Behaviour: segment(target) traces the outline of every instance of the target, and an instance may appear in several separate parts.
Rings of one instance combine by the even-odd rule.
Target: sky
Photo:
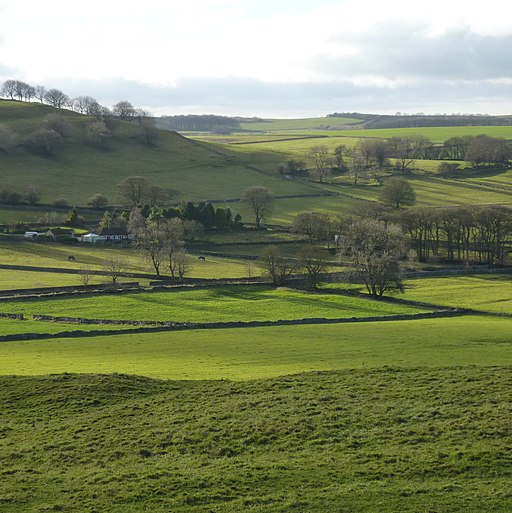
[[[507,0],[430,0],[424,3],[402,0],[155,0],[117,2],[106,0],[71,2],[67,0],[0,0],[0,81],[15,79],[62,90],[70,96],[89,95],[108,107],[124,99],[157,115],[212,113],[216,114],[265,117],[300,117],[323,116],[333,112],[401,113],[469,113],[512,114],[512,4]]]

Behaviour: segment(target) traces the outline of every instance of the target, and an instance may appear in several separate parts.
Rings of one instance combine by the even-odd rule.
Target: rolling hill
[[[42,194],[41,203],[50,204],[58,198],[66,198],[70,204],[85,206],[91,194],[100,193],[108,197],[111,204],[116,204],[116,185],[127,176],[144,176],[171,194],[173,202],[238,198],[247,187],[254,185],[265,185],[278,195],[307,193],[312,191],[308,185],[291,183],[274,174],[261,165],[256,154],[245,160],[229,149],[187,139],[176,133],[161,131],[156,145],[145,144],[139,136],[137,123],[114,121],[112,135],[103,148],[92,143],[87,136],[88,117],[65,110],[58,110],[45,105],[2,100],[0,104],[0,124],[12,128],[21,140],[42,124],[46,115],[58,113],[68,121],[71,129],[70,136],[64,138],[62,146],[52,155],[41,155],[32,153],[22,146],[1,154],[0,167],[4,186],[22,192],[27,185],[38,187]]]

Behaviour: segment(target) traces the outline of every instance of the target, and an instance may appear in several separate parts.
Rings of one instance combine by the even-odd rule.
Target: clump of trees
[[[428,208],[418,208],[405,211],[400,218],[400,223],[410,236],[412,245],[420,260],[445,257],[451,260],[456,259],[466,261],[475,260],[482,263],[486,263],[491,267],[504,264],[507,246],[512,242],[512,209],[502,206],[462,206],[436,209]]]
[[[380,298],[387,292],[403,291],[403,275],[402,262],[407,250],[407,238],[399,225],[376,219],[362,218],[360,219],[353,219],[348,222],[344,230],[342,252],[351,258],[353,269],[349,276],[364,283],[369,294],[374,298]]]
[[[226,208],[220,207],[215,208],[210,202],[201,202],[197,203],[191,202],[186,202],[175,208],[170,207],[161,211],[161,216],[165,218],[179,218],[185,221],[192,221],[198,223],[206,231],[215,230],[221,230],[234,231],[239,230],[243,227],[242,218],[238,213],[234,215],[229,207]]]
[[[130,213],[128,228],[134,237],[134,245],[151,263],[157,277],[161,277],[161,268],[164,264],[169,271],[171,278],[182,280],[190,270],[190,262],[186,253],[185,240],[190,238],[195,228],[194,223],[177,218],[165,219],[145,219],[140,210],[136,208]]]
[[[31,205],[36,205],[40,202],[41,196],[41,192],[39,188],[34,186],[29,186],[22,192],[14,190],[7,186],[2,186],[0,189],[0,204],[13,205],[17,205],[25,203]]]

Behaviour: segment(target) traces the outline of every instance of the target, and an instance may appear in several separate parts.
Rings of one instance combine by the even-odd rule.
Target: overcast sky
[[[83,3],[66,0],[0,0],[0,80],[17,79],[60,89],[71,96],[90,95],[106,106],[125,99],[156,114],[208,113],[282,117],[321,116],[334,111],[454,113],[458,112],[512,114],[512,5],[509,0],[430,0],[424,3],[402,0],[159,0],[131,1],[89,0]]]

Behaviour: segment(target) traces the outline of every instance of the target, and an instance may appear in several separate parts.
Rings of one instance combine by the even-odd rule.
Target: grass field
[[[464,276],[453,278],[436,278],[414,279],[406,282],[405,293],[401,298],[460,308],[468,308],[488,312],[504,313],[512,315],[512,275],[480,275],[476,276]]]
[[[0,303],[1,312],[8,313],[42,314],[58,316],[73,316],[96,319],[169,321],[184,322],[212,322],[292,319],[315,317],[339,318],[352,317],[362,317],[422,312],[423,309],[331,294],[317,294],[285,289],[273,289],[265,287],[246,286],[164,292],[139,293],[116,295],[84,296],[69,298],[18,300],[10,302],[4,301]]]
[[[9,290],[38,288],[68,286],[76,286],[83,285],[80,275],[74,274],[53,273],[25,271],[17,271],[0,269],[0,290]],[[112,281],[107,277],[90,275],[90,284],[100,284]],[[124,279],[120,278],[121,282]]]
[[[73,246],[51,243],[38,243],[23,241],[10,242],[3,240],[0,244],[0,264],[46,267],[55,267],[69,269],[79,269],[102,270],[105,262],[114,255],[122,259],[126,264],[126,271],[133,272],[154,274],[153,269],[140,253],[130,248],[111,247],[98,245],[92,246],[84,244]],[[237,278],[247,276],[247,261],[213,256],[207,256],[205,261],[198,261],[196,254],[189,254],[191,268],[189,276],[196,278]],[[45,273],[43,277],[34,272],[27,272],[22,275],[15,274],[9,275],[10,271],[0,271],[0,287],[4,289],[29,287],[32,279],[36,283],[45,283],[37,286],[52,286],[80,284],[79,277],[75,275],[69,275],[55,274],[55,281],[51,279],[52,275]],[[23,287],[12,287],[16,276],[22,276]],[[252,276],[260,275],[260,270],[252,266]],[[76,261],[69,261],[69,255],[75,256]],[[104,282],[106,278],[99,278],[98,283]],[[166,271],[162,267],[162,274],[166,275]]]
[[[2,510],[11,513],[27,513],[47,511],[133,513],[195,512],[236,513],[243,511],[274,513],[297,512],[320,513],[330,512],[405,513],[431,512],[508,513],[512,507],[510,488],[510,368],[466,368],[354,371],[307,374],[246,383],[214,382],[164,382],[126,376],[99,376],[1,377],[0,457]]]
[[[81,330],[81,331],[121,329],[126,329],[131,327],[126,325],[95,325],[51,322],[41,321],[36,321],[29,318],[22,320],[13,320],[0,318],[0,335],[10,335],[28,333],[33,333],[52,334],[67,331]],[[2,311],[2,307],[0,302],[0,311]]]
[[[78,339],[61,339],[17,342],[0,344],[0,375],[37,375],[57,373],[126,373],[158,378],[187,380],[216,379],[246,380],[272,377],[308,371],[384,367],[427,367],[512,365],[512,349],[510,341],[512,319],[477,316],[465,316],[456,318],[326,325],[289,326],[139,334]]]
[[[290,119],[269,119],[246,122],[241,122],[240,127],[245,130],[254,131],[278,132],[283,131],[301,131],[305,130],[333,128],[343,125],[347,125],[360,122],[360,120],[355,118],[323,117],[318,118]]]

